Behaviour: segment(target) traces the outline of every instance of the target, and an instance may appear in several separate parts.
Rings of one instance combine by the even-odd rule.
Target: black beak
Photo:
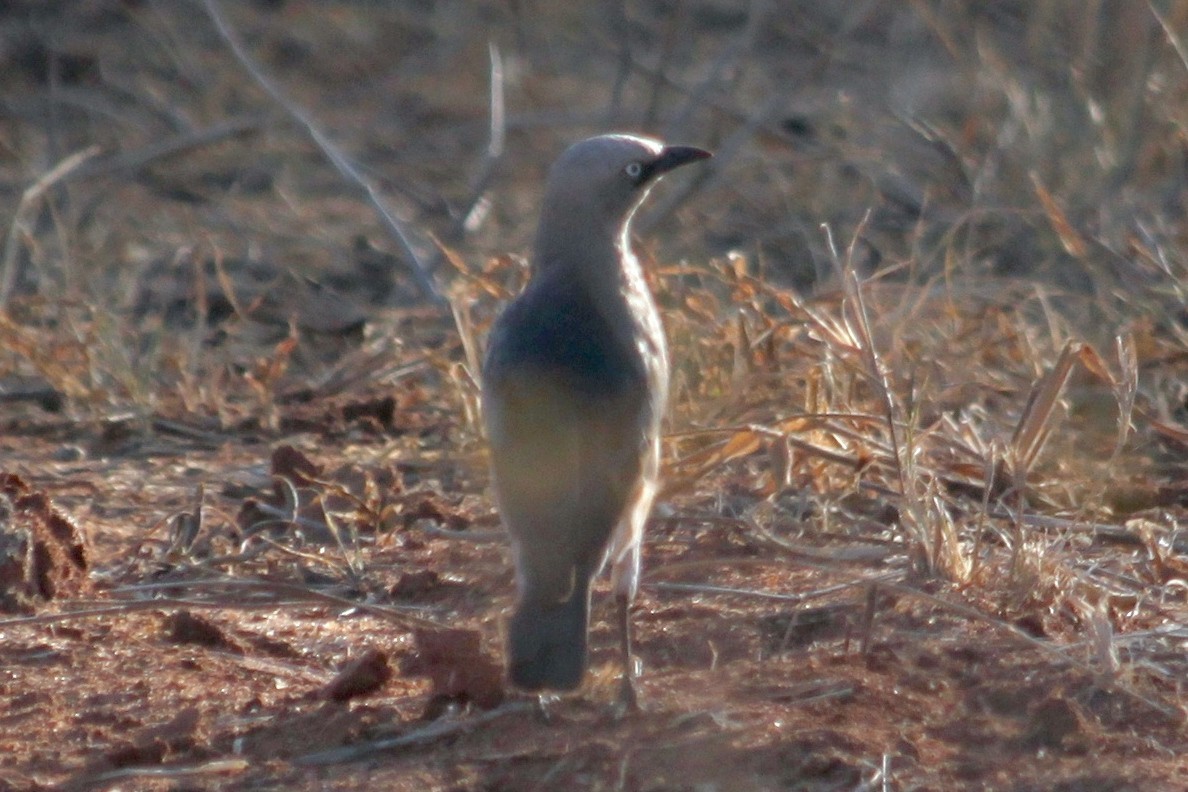
[[[712,153],[706,150],[695,147],[678,145],[676,146],[666,146],[656,158],[646,166],[641,181],[649,181],[680,166],[712,157]]]

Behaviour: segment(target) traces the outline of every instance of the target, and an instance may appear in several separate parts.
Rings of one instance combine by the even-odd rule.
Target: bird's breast
[[[521,376],[543,376],[578,395],[587,394],[597,397],[648,391],[656,387],[656,378],[667,373],[667,358],[662,331],[653,304],[635,305],[626,300],[620,307],[572,295],[553,295],[551,301],[536,300],[525,294],[528,299],[512,305],[500,320],[492,336],[486,376],[517,370]]]

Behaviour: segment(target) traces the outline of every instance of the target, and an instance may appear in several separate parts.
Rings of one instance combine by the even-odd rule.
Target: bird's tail
[[[588,583],[579,582],[570,597],[561,601],[543,602],[535,598],[522,598],[510,620],[507,646],[510,681],[516,686],[527,691],[550,690],[572,690],[580,685],[588,665],[587,632],[589,613]]]

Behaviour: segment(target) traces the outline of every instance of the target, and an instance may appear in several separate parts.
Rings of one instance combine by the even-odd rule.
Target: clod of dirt
[[[416,653],[401,664],[401,672],[412,675],[428,676],[432,682],[433,699],[472,703],[483,709],[493,709],[505,699],[502,664],[481,649],[481,636],[477,631],[461,629],[430,630],[422,629],[414,632]],[[431,701],[430,710],[435,706]]]
[[[118,416],[103,421],[98,435],[91,440],[87,454],[96,458],[116,458],[129,455],[142,446],[146,436],[145,426],[136,418],[124,416]]]
[[[169,721],[163,724],[144,729],[131,740],[117,744],[106,752],[103,758],[114,767],[157,764],[165,760],[167,756],[185,751],[193,747],[201,720],[201,714],[198,708],[190,706],[183,709]]]
[[[188,644],[224,649],[242,654],[243,648],[226,636],[222,629],[209,620],[194,615],[188,611],[182,610],[172,614],[165,620],[166,639],[173,643]]]
[[[322,690],[321,697],[340,702],[371,693],[379,689],[392,676],[392,670],[385,652],[374,648],[369,648],[362,655],[346,664],[335,678]]]
[[[304,453],[290,445],[280,445],[273,451],[271,459],[271,487],[266,492],[247,488],[242,494],[255,493],[255,497],[245,497],[235,521],[243,537],[249,537],[266,530],[274,540],[289,535],[298,541],[321,544],[337,542],[336,527],[349,527],[362,533],[396,530],[403,522],[402,478],[395,467],[363,467],[349,462],[330,469],[315,462]]]
[[[1030,714],[1029,725],[1021,740],[1026,747],[1037,750],[1043,748],[1068,751],[1073,753],[1082,752],[1088,749],[1089,726],[1085,715],[1073,702],[1062,696],[1054,695],[1039,703]]]
[[[47,601],[59,596],[76,596],[86,588],[87,554],[80,532],[70,520],[54,508],[49,498],[42,492],[34,492],[24,480],[14,474],[0,474],[0,611],[12,613],[28,613],[34,611],[37,603]]]
[[[806,608],[769,615],[760,619],[759,626],[764,638],[765,650],[776,654],[791,649],[799,649],[819,641],[837,637],[843,634],[848,624],[847,611],[853,610],[853,606],[846,604]]]
[[[364,401],[351,402],[342,406],[342,414],[344,421],[353,422],[369,419],[375,421],[381,427],[386,428],[392,425],[396,409],[396,401],[391,395],[380,398]]]
[[[410,527],[420,520],[429,520],[439,525],[443,525],[451,530],[460,531],[466,530],[472,525],[469,517],[455,509],[439,497],[428,494],[408,508],[402,515],[405,528]]]
[[[413,600],[423,596],[442,585],[440,576],[435,570],[419,570],[419,571],[403,573],[398,580],[391,586],[388,593],[394,599]]]
[[[1043,617],[1037,613],[1026,613],[1015,619],[1015,625],[1030,635],[1037,638],[1043,638],[1048,637],[1048,631],[1044,623]]]
[[[308,486],[321,476],[323,471],[322,467],[311,460],[302,452],[290,445],[285,444],[278,447],[273,451],[271,459],[272,475],[287,478],[296,486]]]
[[[852,741],[840,732],[828,730],[793,740],[784,745],[776,752],[760,759],[760,768],[781,781],[780,788],[795,789],[852,789],[861,783],[861,771],[847,755],[845,750]]]

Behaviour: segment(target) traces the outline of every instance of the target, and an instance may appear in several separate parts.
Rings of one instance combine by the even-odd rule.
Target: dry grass
[[[73,19],[27,10],[0,15],[13,57],[0,124],[0,189],[11,198],[0,272],[0,430],[14,438],[0,464],[71,505],[83,502],[33,440],[83,447],[79,469],[110,499],[135,487],[134,459],[214,454],[202,482],[163,473],[158,502],[140,500],[126,532],[102,537],[103,518],[88,530],[108,561],[94,571],[104,594],[78,606],[99,615],[172,603],[140,599],[159,584],[192,609],[354,607],[404,628],[439,616],[391,602],[387,563],[408,542],[464,565],[480,592],[501,591],[495,517],[487,501],[476,392],[483,338],[500,305],[524,283],[523,261],[544,165],[566,139],[608,127],[640,129],[715,147],[718,157],[697,181],[668,184],[641,220],[641,250],[671,338],[674,380],[662,501],[651,532],[645,593],[761,603],[831,601],[858,589],[863,611],[844,640],[872,658],[881,625],[927,612],[958,623],[951,635],[986,635],[1053,660],[1183,726],[1183,623],[1188,617],[1188,268],[1183,141],[1188,138],[1188,2],[873,3],[850,4],[634,4],[607,20],[567,4],[434,9],[288,2],[281,13],[226,2],[227,19],[303,121],[270,114],[199,7],[88,1]],[[310,441],[323,468],[258,470],[271,444]],[[424,301],[412,258],[433,271],[449,309]],[[494,607],[469,600],[457,611],[490,631]],[[393,212],[381,221],[355,195],[360,184]],[[889,770],[878,761],[861,776],[872,784]],[[47,612],[23,626],[76,618]],[[393,226],[410,238],[382,241]],[[547,773],[571,773],[561,757]]]

